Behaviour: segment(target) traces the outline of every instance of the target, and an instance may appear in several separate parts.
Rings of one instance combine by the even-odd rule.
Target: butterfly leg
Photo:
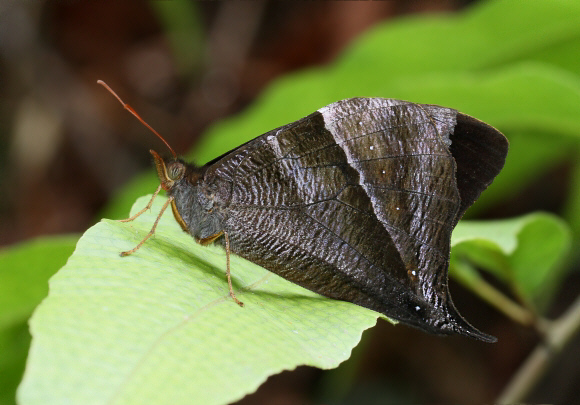
[[[240,306],[243,307],[244,305],[242,302],[237,299],[233,291],[232,282],[231,283],[230,264],[230,248],[229,237],[227,232],[224,232],[224,235],[226,243],[226,273],[229,287],[230,295],[235,302]]]
[[[141,210],[134,215],[126,219],[120,220],[118,221],[120,222],[128,222],[132,221],[138,217],[146,211],[150,209],[154,200],[161,190],[162,189],[162,185],[160,184],[157,189],[152,196],[152,197],[146,206]]]
[[[164,204],[151,229],[149,232],[137,246],[130,250],[121,252],[120,254],[122,257],[127,256],[133,253],[139,249],[154,233],[157,226],[164,212],[172,201],[173,201],[173,197],[170,197]],[[155,196],[154,194],[153,199]]]
[[[218,238],[223,235],[225,239],[226,245],[226,273],[229,289],[229,293],[232,298],[238,305],[242,307],[244,306],[243,302],[239,301],[234,293],[231,279],[230,266],[230,246],[229,237],[227,232],[222,231],[218,233],[207,238],[201,239],[196,239],[196,241],[202,245],[207,245],[212,243]]]

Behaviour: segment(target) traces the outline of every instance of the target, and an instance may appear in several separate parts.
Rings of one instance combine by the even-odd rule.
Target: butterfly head
[[[162,188],[166,191],[170,191],[176,183],[184,177],[186,172],[186,164],[178,159],[176,158],[169,160],[166,164],[165,160],[156,152],[150,149],[150,152],[153,156],[158,175]]]

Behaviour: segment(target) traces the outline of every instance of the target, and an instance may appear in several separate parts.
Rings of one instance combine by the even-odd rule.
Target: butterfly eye
[[[184,172],[184,165],[178,162],[176,162],[169,165],[167,172],[169,178],[174,181],[178,180],[182,177]]]

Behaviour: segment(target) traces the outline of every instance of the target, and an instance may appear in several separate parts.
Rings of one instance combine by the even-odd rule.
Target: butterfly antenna
[[[159,137],[168,148],[171,152],[174,158],[177,158],[177,154],[175,152],[164,138],[154,129],[146,122],[142,119],[138,113],[129,105],[124,102],[105,82],[101,80],[97,80],[97,83],[101,85],[107,89],[123,106],[127,110],[132,114],[145,126],[150,130],[158,137]]]

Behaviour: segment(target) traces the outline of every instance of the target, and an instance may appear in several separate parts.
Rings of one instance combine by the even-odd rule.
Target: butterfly
[[[297,121],[270,131],[248,142],[200,167],[179,159],[172,150],[173,158],[165,159],[151,150],[161,183],[152,199],[163,189],[169,197],[162,210],[170,206],[182,229],[203,245],[215,243],[225,247],[230,295],[240,305],[231,284],[229,254],[237,254],[296,284],[327,297],[351,302],[430,333],[463,335],[493,343],[496,338],[479,331],[462,318],[451,300],[448,284],[451,233],[460,218],[501,170],[507,154],[508,141],[498,130],[476,119],[450,108],[382,98],[352,98],[333,103]],[[132,254],[153,234],[157,221],[152,230],[137,247],[123,254]]]

